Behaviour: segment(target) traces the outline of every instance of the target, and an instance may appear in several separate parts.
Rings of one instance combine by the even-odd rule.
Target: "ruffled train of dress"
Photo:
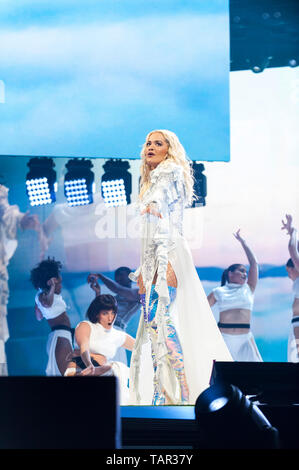
[[[184,238],[178,236],[175,248],[169,252],[168,258],[176,275],[178,284],[175,301],[170,306],[171,313],[177,332],[182,349],[185,373],[189,390],[189,404],[194,404],[199,394],[209,386],[210,379],[214,360],[219,361],[233,361],[223,339],[209,305],[201,283],[195,268],[190,250]],[[130,404],[151,405],[154,391],[153,379],[154,375],[153,364],[151,354],[151,343],[148,335],[143,317],[141,316],[137,333],[135,347],[131,358],[130,377]],[[171,395],[176,397],[174,404],[181,404],[178,382],[173,381],[161,362],[160,376],[163,380],[163,386],[171,391]],[[158,320],[158,327],[162,332],[165,326],[163,322],[163,314]],[[139,270],[135,275],[135,281],[138,274]],[[163,349],[160,356],[163,357]],[[160,347],[163,348],[163,341]]]

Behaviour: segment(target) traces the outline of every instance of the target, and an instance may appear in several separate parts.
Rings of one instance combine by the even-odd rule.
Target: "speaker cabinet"
[[[60,377],[14,376],[12,377],[0,377],[0,401],[1,405],[0,432],[0,449],[108,449],[121,448],[121,432],[117,378],[113,377]]]
[[[223,382],[237,386],[242,391],[244,395],[255,395],[259,401],[263,403],[292,404],[299,404],[299,363],[267,362],[221,362],[214,361],[210,382],[210,386],[218,382]]]

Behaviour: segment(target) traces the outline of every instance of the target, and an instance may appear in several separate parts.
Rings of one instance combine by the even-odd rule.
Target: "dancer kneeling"
[[[129,368],[123,363],[111,360],[115,355],[118,348],[123,347],[128,350],[132,350],[135,342],[134,338],[122,331],[116,330],[113,326],[117,312],[117,303],[115,299],[112,295],[97,295],[88,308],[86,316],[89,319],[83,321],[78,324],[75,330],[75,339],[80,349],[73,352],[74,356],[68,366],[64,376],[83,375],[92,375],[103,376],[114,375],[119,378],[120,392],[120,404],[124,406],[127,402],[129,372]]]

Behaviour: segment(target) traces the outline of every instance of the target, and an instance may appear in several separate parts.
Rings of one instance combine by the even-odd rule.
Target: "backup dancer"
[[[289,277],[293,282],[293,286],[294,300],[292,306],[292,317],[288,341],[288,362],[299,362],[299,259],[297,235],[297,230],[292,225],[292,215],[286,215],[286,222],[282,221],[282,229],[285,229],[290,237],[288,247],[291,258],[286,262],[286,268]]]
[[[114,324],[114,328],[126,332],[128,324],[133,316],[139,312],[140,315],[140,296],[138,291],[138,287],[131,287],[132,282],[128,277],[131,272],[130,268],[123,266],[116,269],[114,275],[114,281],[111,279],[100,273],[96,274],[96,273],[89,274],[87,281],[91,282],[98,279],[104,283],[106,287],[116,294],[115,298],[117,302],[117,315]],[[127,356],[126,352],[124,348],[118,348],[114,360],[128,365]]]
[[[208,387],[213,364],[213,360],[230,361],[231,357],[220,333],[194,266],[190,250],[183,236],[183,215],[185,206],[190,205],[194,197],[192,172],[183,147],[174,133],[164,130],[157,130],[148,134],[141,152],[141,174],[140,205],[142,234],[141,253],[141,266],[129,277],[138,283],[142,306],[142,310],[130,367],[130,404],[194,404],[199,394]]]
[[[38,320],[46,319],[51,329],[48,339],[47,345],[48,363],[46,369],[46,376],[55,376],[64,375],[68,363],[67,356],[72,352],[72,331],[70,321],[66,311],[66,304],[61,295],[62,285],[62,279],[60,271],[62,266],[60,262],[49,258],[40,262],[37,267],[31,271],[31,280],[33,285],[38,291],[35,297],[35,312]]]
[[[117,303],[114,297],[108,294],[102,296],[97,283],[95,279],[91,287],[96,291],[96,298],[91,302],[86,315],[87,319],[79,323],[75,330],[75,334],[76,342],[79,347],[78,351],[74,351],[72,360],[69,364],[65,374],[66,376],[79,375],[99,375],[104,376],[113,375],[118,378],[120,387],[120,404],[125,406],[128,402],[128,387],[129,369],[124,363],[113,360],[118,348],[122,347],[131,351],[136,340],[123,331],[116,330],[113,326],[117,313]]]
[[[249,265],[248,278],[245,266],[241,264],[234,264],[230,266],[223,272],[221,282],[221,287],[215,287],[208,296],[210,306],[217,304],[220,314],[218,326],[234,360],[237,361],[251,361],[260,362],[262,359],[257,347],[252,333],[250,330],[250,322],[254,299],[254,293],[258,279],[258,264],[255,256],[242,237],[239,230],[234,235],[241,245],[248,259]]]

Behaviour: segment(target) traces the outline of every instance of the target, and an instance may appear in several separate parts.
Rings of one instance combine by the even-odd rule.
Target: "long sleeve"
[[[166,215],[174,209],[174,204],[179,201],[185,203],[186,193],[185,195],[184,176],[182,167],[173,162],[169,161],[159,165],[151,174],[151,186],[144,196],[143,203],[146,206],[155,203],[157,209],[162,215]]]
[[[142,201],[145,206],[154,205],[155,209],[161,214],[162,218],[149,214],[145,214],[146,234],[148,244],[154,248],[157,274],[156,290],[161,300],[163,299],[168,304],[169,298],[166,275],[168,262],[168,254],[175,244],[175,237],[182,233],[182,225],[183,211],[185,203],[185,192],[183,170],[181,167],[173,162],[167,162],[162,167],[161,163],[151,174],[151,184]],[[147,259],[147,263],[153,263],[153,260]]]

